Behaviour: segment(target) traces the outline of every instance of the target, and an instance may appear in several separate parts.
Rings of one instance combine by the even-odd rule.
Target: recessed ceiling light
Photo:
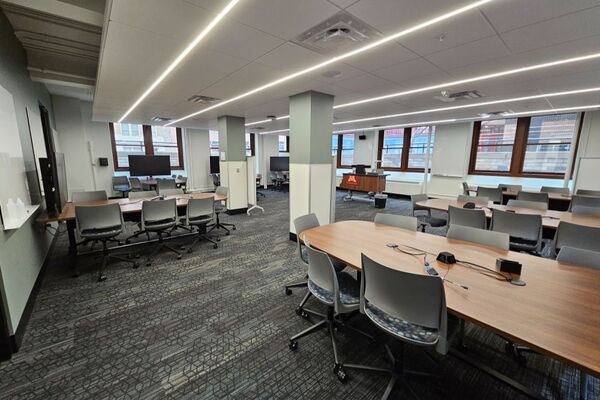
[[[134,103],[118,121],[120,123],[155,89],[198,44],[225,16],[240,0],[231,0],[226,6],[194,39],[175,59],[161,74],[139,98]]]
[[[362,53],[393,41],[399,38],[452,18],[459,15],[496,0],[480,0],[475,2],[408,28],[370,43],[366,45],[327,60],[273,81],[209,107],[200,110],[171,122],[168,125],[174,124],[197,115],[201,114],[257,93],[304,75],[332,64]]]

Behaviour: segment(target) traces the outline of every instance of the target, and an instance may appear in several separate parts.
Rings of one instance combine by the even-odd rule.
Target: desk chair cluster
[[[156,190],[146,187],[145,189],[143,181],[136,177],[118,176],[112,176],[112,191],[121,193],[122,197],[128,197],[131,193],[140,192],[147,190],[154,191],[160,194],[161,190],[175,189],[179,188],[185,190],[187,183],[187,177],[180,175],[172,175],[172,178],[168,179],[156,179]]]
[[[269,173],[269,177],[272,183],[274,190],[282,191],[286,191],[286,188],[290,187],[289,186],[289,179],[288,174],[281,171],[270,171]]]

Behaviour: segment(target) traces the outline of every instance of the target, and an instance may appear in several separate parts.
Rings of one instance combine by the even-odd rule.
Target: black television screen
[[[129,172],[130,176],[166,176],[171,175],[170,160],[169,156],[162,156],[132,155],[128,155],[129,165]]]
[[[270,170],[273,171],[289,171],[289,157],[270,157]]]
[[[220,157],[218,156],[210,156],[210,172],[211,174],[220,173],[220,166],[219,161],[220,163]]]

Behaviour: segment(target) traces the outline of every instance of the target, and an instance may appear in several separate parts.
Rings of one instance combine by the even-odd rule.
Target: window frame
[[[152,137],[152,125],[142,125],[142,135],[144,142],[144,155],[154,155],[154,145]],[[114,123],[109,123],[109,128],[113,158],[114,171],[129,171],[129,167],[120,166],[118,163],[118,158],[115,134]],[[178,166],[171,166],[171,170],[185,170],[184,162],[183,147],[182,132],[181,128],[176,127],[176,131],[178,158]]]
[[[342,165],[341,162],[342,158],[343,142],[343,135],[345,134],[335,134],[332,136],[337,136],[336,159],[336,168],[344,169],[348,169],[352,168],[352,165]],[[355,143],[353,149],[351,150],[353,151],[355,150]],[[356,136],[353,132],[352,135]],[[332,139],[332,143],[333,145],[333,141]],[[332,145],[332,149],[333,151],[333,147]],[[353,142],[356,143],[356,139],[355,142]],[[350,149],[345,149],[348,150]]]
[[[377,168],[387,171],[404,172],[424,172],[426,168],[421,168],[409,167],[409,157],[412,146],[412,130],[418,126],[413,127],[405,127],[403,133],[404,135],[401,156],[401,163],[400,167],[383,167],[382,162],[384,140],[385,134],[385,130],[379,130],[378,135],[378,146],[377,159],[382,161],[377,162]],[[429,127],[430,130],[435,127],[431,125],[423,125]],[[428,151],[429,149],[430,153],[433,147],[430,143]]]
[[[248,133],[249,137],[249,142],[250,146],[249,151],[250,149],[250,155],[245,155],[248,157],[255,156],[255,134],[253,133]],[[249,149],[245,148],[245,152],[246,151]]]
[[[508,171],[488,171],[475,169],[477,158],[477,149],[479,145],[480,130],[482,121],[474,121],[468,173],[470,175],[505,176],[527,178],[560,179],[564,179],[565,173],[525,172],[523,170],[528,141],[530,123],[532,117],[541,117],[555,114],[546,114],[530,116],[518,117],[512,154],[510,167]],[[577,155],[583,120],[585,113],[578,113],[577,125],[574,132],[575,138],[570,144],[575,146],[573,154]],[[573,176],[575,163],[572,163],[569,173],[571,179]]]

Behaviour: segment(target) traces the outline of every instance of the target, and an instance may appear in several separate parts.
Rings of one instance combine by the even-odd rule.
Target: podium
[[[353,201],[353,191],[362,192],[366,192],[370,194],[365,200],[373,200],[373,195],[384,192],[386,187],[386,174],[366,174],[344,173],[340,187],[342,189],[348,190],[348,195],[343,199],[346,201]]]

